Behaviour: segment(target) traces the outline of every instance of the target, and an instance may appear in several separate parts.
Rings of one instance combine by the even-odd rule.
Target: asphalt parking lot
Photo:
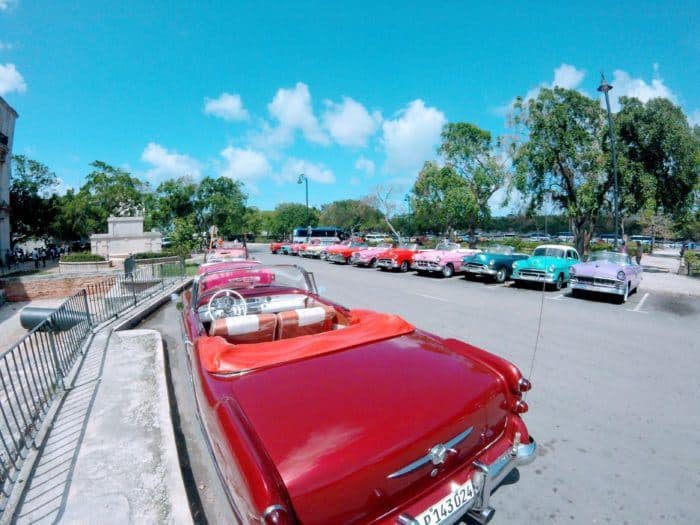
[[[459,275],[449,279],[390,273],[268,253],[260,249],[252,254],[265,263],[298,264],[313,272],[323,295],[351,308],[368,308],[400,314],[415,325],[442,336],[462,339],[516,362],[526,376],[531,372],[539,325],[540,330],[531,378],[534,386],[526,399],[531,408],[525,419],[539,446],[538,461],[522,469],[519,484],[502,487],[492,500],[496,508],[495,524],[578,523],[648,524],[653,523],[700,523],[700,410],[696,404],[700,396],[700,299],[644,291],[644,283],[624,306],[605,299],[574,299],[567,290],[548,292],[466,280]],[[430,388],[430,377],[426,377],[426,388]]]

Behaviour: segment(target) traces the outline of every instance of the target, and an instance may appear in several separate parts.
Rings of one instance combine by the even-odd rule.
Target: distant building
[[[4,257],[5,250],[10,247],[10,181],[12,150],[15,121],[18,117],[16,111],[0,96],[0,254]]]

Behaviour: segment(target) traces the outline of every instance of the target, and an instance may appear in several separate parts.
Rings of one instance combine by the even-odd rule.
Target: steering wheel
[[[212,295],[207,305],[207,312],[210,320],[214,321],[215,318],[212,312],[212,305],[216,297],[223,295],[228,298],[228,303],[224,309],[232,311],[235,316],[247,316],[247,304],[245,299],[238,291],[231,289],[221,289]]]

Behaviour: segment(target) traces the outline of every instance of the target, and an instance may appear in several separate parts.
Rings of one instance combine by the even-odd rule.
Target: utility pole
[[[310,231],[311,227],[310,222],[309,208],[308,197],[308,178],[305,174],[301,173],[298,177],[297,183],[300,184],[305,183],[306,208],[307,232],[307,243],[310,239]]]

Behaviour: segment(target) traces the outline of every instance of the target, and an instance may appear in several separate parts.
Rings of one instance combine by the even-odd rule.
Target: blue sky
[[[504,113],[515,96],[533,95],[539,86],[558,84],[595,94],[601,68],[615,87],[611,95],[667,96],[682,106],[693,122],[700,122],[700,9],[697,2],[587,2],[569,6],[561,2],[499,2],[495,4],[459,2],[266,2],[54,1],[0,0],[0,94],[19,111],[14,150],[48,164],[62,180],[62,188],[80,186],[94,159],[125,167],[155,185],[164,178],[185,174],[235,177],[246,182],[251,204],[269,210],[279,201],[302,201],[304,189],[295,182],[300,170],[309,176],[311,205],[369,193],[378,184],[395,184],[401,199],[424,160],[434,158],[441,126],[448,121],[470,121],[498,135],[506,132]]]

